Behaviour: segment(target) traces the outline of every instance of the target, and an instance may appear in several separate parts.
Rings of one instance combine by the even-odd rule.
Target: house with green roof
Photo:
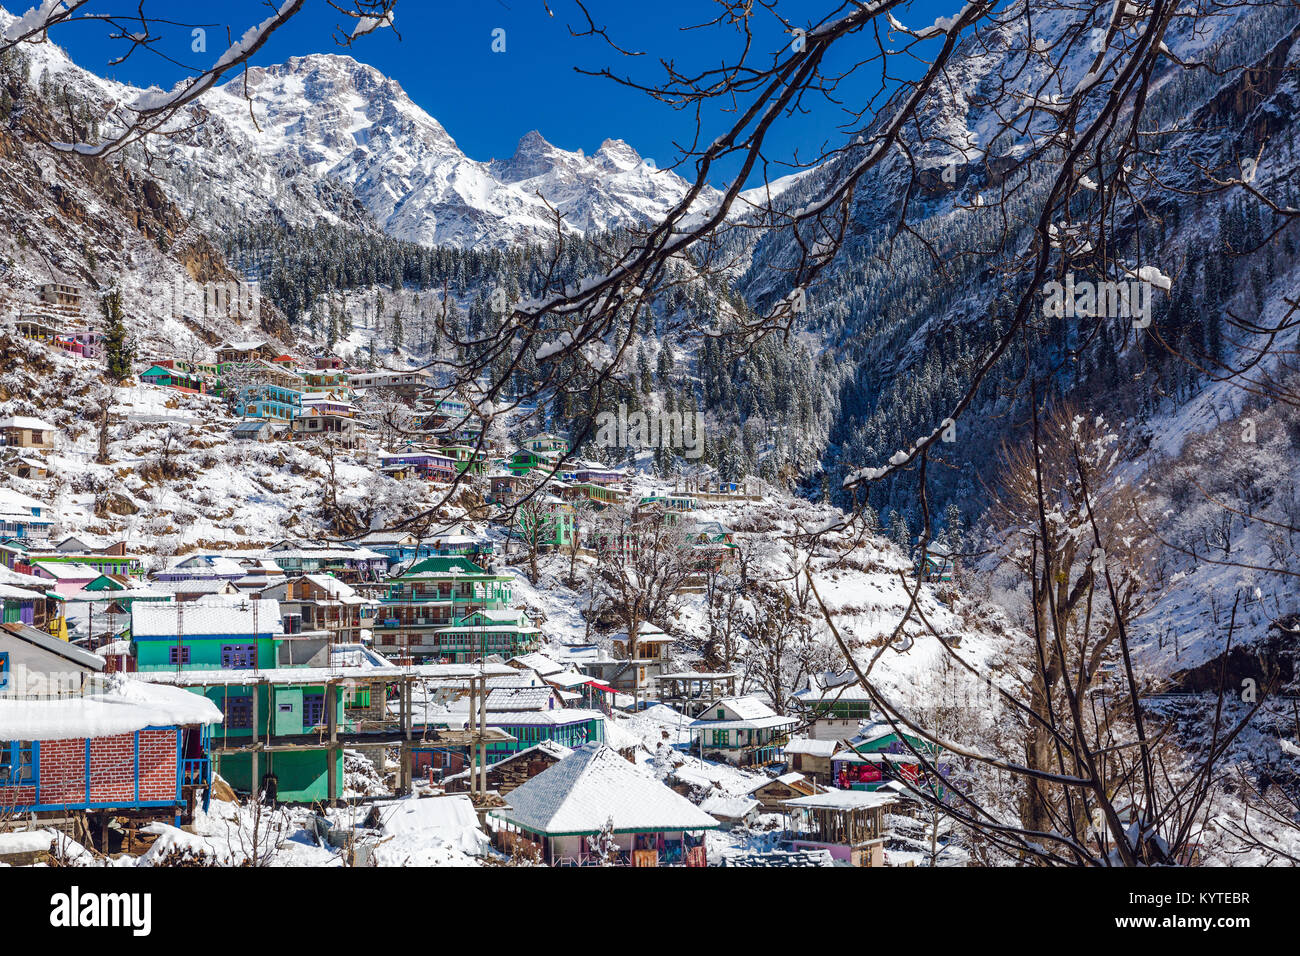
[[[418,562],[403,574],[391,580],[379,607],[373,632],[375,646],[382,654],[415,660],[442,659],[453,661],[473,660],[481,655],[467,644],[466,633],[475,626],[486,627],[485,619],[472,618],[477,611],[506,611],[512,598],[511,576],[487,571],[462,555],[429,557]],[[524,626],[516,624],[511,632],[515,642],[529,640],[533,637]],[[476,638],[475,647],[484,641]]]

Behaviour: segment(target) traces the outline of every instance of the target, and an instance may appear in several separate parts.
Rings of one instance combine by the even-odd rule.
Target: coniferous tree
[[[121,292],[115,289],[105,294],[100,300],[100,309],[105,321],[104,346],[106,367],[110,376],[120,383],[130,376],[133,357],[133,350],[128,340],[122,307]]]

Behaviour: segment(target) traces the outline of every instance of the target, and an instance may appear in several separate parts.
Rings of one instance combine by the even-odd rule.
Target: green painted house
[[[193,671],[270,669],[278,666],[278,647],[284,637],[278,601],[248,599],[219,604],[182,602],[140,604],[132,607],[132,634],[137,671],[168,670]]]
[[[284,668],[245,684],[227,683],[189,688],[212,701],[223,712],[223,723],[213,731],[212,748],[217,755],[217,772],[237,790],[251,792],[256,782],[260,788],[272,783],[265,776],[272,775],[278,800],[309,802],[340,795],[343,776],[343,749],[323,747],[330,703],[327,694],[332,698],[341,732],[352,728],[346,717],[345,687],[297,680],[291,668]],[[245,749],[254,741],[254,726],[258,740],[271,740],[277,748],[258,753],[257,782],[253,780],[253,754]],[[331,793],[331,777],[335,784]]]
[[[542,633],[532,623],[522,609],[481,609],[457,619],[449,626],[436,632],[435,636],[439,643],[438,658],[451,663],[467,663],[487,655],[496,654],[508,658],[531,652],[537,648]]]
[[[518,477],[526,476],[535,470],[541,469],[549,473],[555,469],[557,458],[551,454],[524,448],[513,453],[506,466],[511,473]]]
[[[479,450],[470,445],[454,444],[438,448],[438,453],[453,460],[458,474],[468,472],[472,475],[481,475],[486,473],[488,466],[487,455],[485,451]]]
[[[576,512],[572,504],[552,497],[539,500],[536,504],[516,509],[514,518],[515,522],[511,532],[515,537],[526,542],[535,542],[541,550],[553,550],[567,548],[572,544],[577,533]]]
[[[477,611],[505,611],[512,599],[511,576],[489,572],[464,556],[431,556],[418,562],[405,573],[391,580],[379,607],[373,631],[375,648],[384,656],[422,660],[460,661],[470,659],[467,648],[460,643],[461,633],[443,634],[448,628],[453,630]]]
[[[131,609],[133,653],[139,673],[171,672],[173,682],[213,701],[224,715],[222,724],[213,730],[211,747],[220,775],[240,791],[268,786],[270,773],[278,799],[292,801],[327,799],[341,793],[343,750],[324,744],[324,731],[331,711],[340,730],[348,730],[345,688],[324,678],[320,669],[288,666],[280,662],[302,652],[281,647],[293,638],[284,634],[278,601],[262,599],[236,599],[226,603],[135,604]],[[256,737],[262,749],[255,753],[249,747]]]

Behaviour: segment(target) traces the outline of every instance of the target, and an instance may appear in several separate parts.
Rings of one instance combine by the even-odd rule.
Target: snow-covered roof
[[[709,704],[701,713],[712,713],[721,707],[736,716],[719,719],[700,718],[695,720],[689,725],[693,728],[730,729],[735,728],[770,728],[796,725],[797,719],[777,715],[767,704],[752,696],[723,697]]]
[[[492,811],[493,816],[531,831],[548,835],[597,833],[610,822],[615,832],[647,832],[708,829],[717,827],[717,821],[680,795],[645,774],[605,744],[589,743],[510,792],[510,807]]]
[[[331,575],[312,573],[301,576],[330,594],[331,599],[347,604],[361,604],[366,602],[356,592],[354,588]]]
[[[513,657],[509,663],[517,663],[524,668],[534,671],[540,676],[545,677],[565,671],[565,666],[551,658],[539,652],[534,652]]]
[[[840,743],[834,740],[821,740],[813,738],[803,738],[797,737],[789,740],[785,747],[785,754],[797,754],[828,758],[834,755]]]
[[[841,809],[845,810],[866,809],[890,805],[898,802],[898,798],[890,794],[871,791],[831,789],[821,793],[783,801],[786,806],[809,809]]]
[[[486,702],[488,712],[541,711],[553,708],[554,692],[550,687],[497,687],[489,691]]]
[[[183,608],[183,633],[185,637],[254,635],[255,611],[256,615],[256,633],[260,636],[273,635],[278,636],[283,633],[279,602],[271,599],[232,598],[226,602],[213,598],[179,604],[171,603],[155,603],[135,604],[132,608],[132,635],[137,638],[172,637],[178,634],[178,615]]]
[[[84,580],[91,581],[99,577],[102,572],[97,568],[87,564],[52,560],[48,561],[35,560],[30,563],[33,568],[38,568],[53,578],[59,580]]]
[[[751,787],[748,792],[752,793],[772,783],[777,782],[781,783],[787,786],[792,786],[807,781],[807,777],[803,773],[792,771],[780,775],[772,779],[766,779]]]
[[[480,828],[476,811],[468,795],[457,794],[445,796],[422,798],[411,797],[388,801],[378,801],[373,805],[378,807],[384,833],[396,835],[418,834],[435,836],[455,846],[468,855],[480,855],[488,849],[490,841]]]
[[[0,428],[7,428],[43,431],[50,431],[55,430],[55,426],[34,417],[18,416],[12,416],[0,419]]]
[[[842,675],[824,675],[820,679],[814,675],[809,677],[807,687],[795,693],[793,697],[803,703],[846,701],[870,701],[870,696],[857,680],[852,671]]]
[[[9,488],[0,488],[0,512],[4,512],[10,508],[16,508],[26,510],[48,507],[44,502]]]
[[[143,600],[170,601],[173,596],[171,592],[153,588],[142,583],[134,581],[119,590],[88,590],[83,587],[65,595],[65,599],[70,602],[97,603],[115,600],[121,598],[131,601]]]
[[[111,682],[103,695],[40,700],[0,700],[0,739],[42,741],[107,736],[131,733],[149,727],[221,723],[222,713],[214,703],[202,696],[179,688],[152,686],[136,680],[119,677]]]
[[[337,667],[374,668],[389,668],[397,666],[391,661],[372,649],[362,644],[335,644],[330,646],[330,665]]]
[[[235,589],[230,579],[223,578],[203,578],[183,580],[156,581],[151,583],[151,587],[155,590],[172,595],[179,593],[190,594],[203,594],[232,593]]]
[[[700,809],[706,813],[716,816],[734,819],[742,819],[760,807],[760,803],[755,799],[745,796],[738,796],[722,793],[715,793],[704,799],[700,805]]]

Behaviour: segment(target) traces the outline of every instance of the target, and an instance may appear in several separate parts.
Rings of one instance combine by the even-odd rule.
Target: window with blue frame
[[[173,665],[182,664],[189,664],[191,660],[191,648],[187,646],[176,647],[176,646],[169,647],[169,663]]]
[[[9,683],[10,673],[9,654],[6,652],[0,652],[0,691],[7,690]]]
[[[36,777],[36,746],[33,742],[13,741],[0,741],[0,786],[17,786],[34,784]]]
[[[221,664],[223,668],[234,669],[253,669],[256,665],[256,644],[238,644],[234,645],[222,645]]]
[[[303,697],[303,727],[315,727],[325,723],[325,699],[323,693],[305,693]]]
[[[224,722],[227,729],[252,729],[252,722],[253,700],[251,695],[224,698],[222,702],[222,708],[225,718]]]

